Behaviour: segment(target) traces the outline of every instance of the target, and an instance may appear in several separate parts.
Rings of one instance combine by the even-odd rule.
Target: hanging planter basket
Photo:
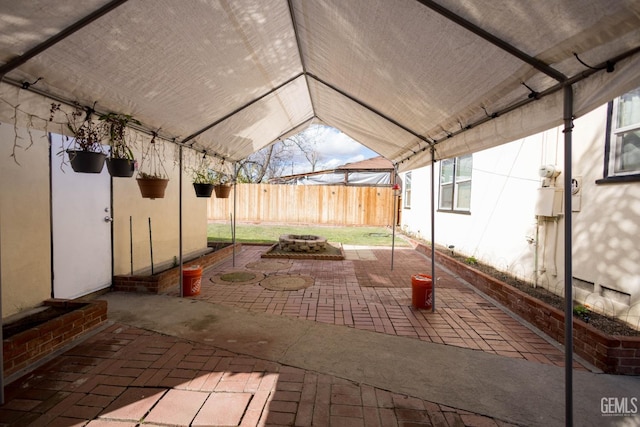
[[[215,195],[216,193],[216,198],[228,198],[230,194],[231,189],[231,185],[229,184],[219,184],[214,187]]]
[[[141,194],[143,198],[148,198],[152,200],[158,198],[164,198],[165,192],[167,186],[169,181],[168,179],[154,178],[144,178],[140,177],[136,179],[136,180],[140,189]]]
[[[212,184],[200,183],[193,183],[194,188],[196,195],[196,197],[206,198],[210,198],[212,193],[214,189],[214,185]]]
[[[129,159],[125,158],[107,158],[106,161],[108,170],[112,177],[132,177],[134,173],[135,169],[135,162]]]
[[[75,172],[82,173],[99,173],[102,171],[106,157],[105,153],[79,150],[66,150],[72,167]]]

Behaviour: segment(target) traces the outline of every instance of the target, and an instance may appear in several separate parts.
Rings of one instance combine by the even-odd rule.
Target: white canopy
[[[4,76],[0,91],[0,121],[13,121],[16,105],[37,117],[48,117],[50,101],[41,96],[95,107],[97,111],[131,114],[142,122],[144,129],[181,144],[235,161],[314,121],[333,126],[400,166],[402,171],[430,163],[432,145],[437,160],[485,149],[562,123],[562,86],[573,83],[576,115],[584,113],[640,84],[640,3],[636,0],[541,0],[530,2],[483,0],[119,0],[0,0],[0,76]],[[614,72],[588,68],[604,66],[611,61]],[[29,117],[30,126],[45,126]],[[26,82],[31,83],[28,91],[19,88]]]

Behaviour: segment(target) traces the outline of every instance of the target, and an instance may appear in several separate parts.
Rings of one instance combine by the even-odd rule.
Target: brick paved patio
[[[275,426],[279,425],[348,427],[369,426],[511,426],[509,423],[327,375],[241,355],[204,345],[119,324],[115,324],[51,362],[11,384],[6,391],[6,404],[0,408],[1,425],[57,427],[65,426],[112,427],[167,425],[194,426],[214,425],[235,426]]]
[[[257,284],[222,284],[211,282],[210,278],[228,271],[251,270],[245,266],[261,260],[260,255],[268,249],[263,246],[245,246],[236,257],[235,268],[229,259],[206,271],[203,277],[201,295],[192,298],[258,311],[369,330],[382,333],[416,338],[425,341],[468,348],[506,356],[560,366],[564,366],[564,354],[556,347],[451,275],[441,270],[437,271],[436,298],[436,311],[414,309],[411,305],[411,274],[430,272],[430,260],[410,248],[395,248],[394,269],[390,270],[391,260],[391,248],[379,248],[345,247],[345,261],[315,260],[291,260],[289,268],[264,272],[270,275],[309,275],[316,279],[313,287],[296,291],[270,291]],[[585,369],[581,364],[574,362],[575,369]]]
[[[9,385],[6,390],[6,404],[0,407],[0,425],[67,426],[219,425],[384,426],[510,426],[507,422],[329,375],[230,352],[212,346],[116,323],[40,368]],[[259,271],[251,263],[261,263],[260,254],[268,248],[246,245],[237,256],[235,268],[229,259],[205,272],[201,294],[191,298],[250,310],[354,328],[476,350],[544,364],[563,365],[562,352],[448,273],[438,271],[435,313],[411,308],[411,274],[429,272],[430,260],[410,249],[396,249],[394,270],[390,270],[390,250],[383,248],[347,248],[345,261],[311,260],[285,261],[281,268],[261,272],[267,275],[307,275],[314,278],[313,286],[295,291],[270,291],[255,283],[246,284],[214,283],[209,278],[231,271]]]

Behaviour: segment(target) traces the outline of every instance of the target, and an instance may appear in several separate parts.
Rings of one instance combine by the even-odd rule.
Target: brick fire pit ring
[[[327,240],[325,237],[314,235],[304,235],[288,234],[279,236],[279,246],[280,250],[294,252],[314,253],[326,250]]]

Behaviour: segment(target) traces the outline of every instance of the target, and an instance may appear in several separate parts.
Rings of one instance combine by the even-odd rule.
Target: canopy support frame
[[[259,96],[253,99],[220,118],[202,128],[183,139],[180,143],[185,144],[224,121],[247,108],[257,102],[269,95],[274,93],[280,89],[304,75],[304,70],[291,78],[276,86]],[[189,145],[192,146],[195,142],[195,141]]]
[[[55,95],[30,85],[26,87],[23,83],[13,79],[5,77],[1,82],[21,89],[30,91],[44,97],[76,109],[80,104],[57,95]],[[146,135],[155,137],[169,143],[175,144],[179,146],[185,146],[182,142],[179,142],[177,137],[164,134],[159,130],[156,131],[142,125],[137,125],[133,123],[129,123],[127,126],[136,131]],[[216,152],[197,148],[190,146],[186,146],[186,147],[191,149],[197,152],[204,153],[211,156],[224,160],[224,156]],[[107,112],[94,108],[92,105],[91,109],[98,115],[104,114]]]
[[[572,194],[571,190],[572,186],[572,152],[573,108],[573,85],[566,85],[564,89],[564,102],[563,111],[564,127],[563,131],[564,135],[564,204],[565,208],[564,223],[564,274],[565,296],[565,328],[564,332],[565,338],[565,426],[573,426],[573,302],[572,283],[573,279],[572,272]]]
[[[497,47],[535,68],[539,71],[560,82],[567,81],[567,76],[556,70],[545,63],[525,53],[509,43],[499,38],[478,26],[465,19],[446,8],[438,4],[432,0],[416,0],[421,4],[476,35],[480,37]]]
[[[640,45],[621,54],[607,60],[591,68],[586,69],[563,82],[558,83],[543,91],[538,93],[536,97],[528,97],[478,120],[464,127],[453,132],[449,132],[446,136],[433,140],[433,145],[437,147],[438,144],[451,138],[466,132],[472,128],[479,126],[496,118],[525,106],[528,104],[555,93],[561,90],[567,86],[573,86],[574,84],[586,79],[590,76],[606,69],[607,64],[615,63],[640,53]],[[417,153],[424,152],[428,147],[424,147],[417,152],[412,152],[394,163],[400,164],[408,160]]]
[[[310,77],[361,106],[371,112],[409,133],[423,142],[424,142],[429,146],[433,145],[433,141],[432,141],[420,134],[374,108],[368,105],[359,99],[347,93],[343,90],[311,73],[307,72],[305,74]]]
[[[184,297],[183,278],[183,272],[184,268],[183,264],[184,260],[183,255],[183,177],[184,173],[183,168],[183,146],[179,145],[179,190],[178,194],[179,228],[179,250],[178,248],[179,256],[179,294],[181,298]]]
[[[12,59],[0,67],[0,80],[2,80],[6,74],[14,70],[25,63],[29,60],[61,41],[90,24],[101,17],[127,2],[129,0],[113,0],[98,9],[43,42],[32,48],[23,54]]]
[[[431,228],[431,258],[432,292],[432,312],[435,312],[436,300],[435,301],[436,275],[435,250],[435,214],[436,210],[435,205],[435,162],[436,164],[435,155],[435,147],[431,146],[431,183],[430,194],[431,210],[430,214]]]

